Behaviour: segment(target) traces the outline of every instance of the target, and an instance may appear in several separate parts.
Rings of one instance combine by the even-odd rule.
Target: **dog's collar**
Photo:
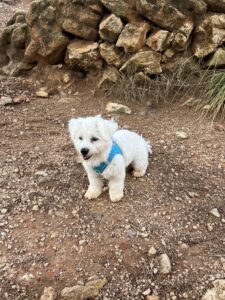
[[[120,155],[124,154],[122,152],[122,151],[118,145],[114,140],[113,143],[113,144],[110,152],[106,162],[102,162],[97,166],[93,167],[94,171],[100,174],[102,174],[107,167],[112,161],[115,156],[119,154]]]

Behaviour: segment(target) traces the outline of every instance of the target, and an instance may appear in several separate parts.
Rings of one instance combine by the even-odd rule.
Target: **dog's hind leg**
[[[132,163],[133,169],[134,167],[133,174],[136,177],[141,177],[145,175],[148,165],[148,149],[147,147],[145,148],[139,149],[138,154],[137,152]]]

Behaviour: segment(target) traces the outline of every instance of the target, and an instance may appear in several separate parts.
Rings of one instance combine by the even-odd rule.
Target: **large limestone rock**
[[[99,48],[101,57],[105,60],[108,65],[112,65],[118,68],[120,68],[125,61],[125,55],[124,55],[122,50],[115,46],[113,43],[106,42],[102,44],[100,44]]]
[[[99,29],[99,33],[101,38],[106,41],[112,42],[116,42],[119,36],[119,35],[123,29],[124,26],[123,23],[120,18],[116,16],[113,14],[111,14],[103,20],[100,24]]]
[[[176,7],[179,10],[185,14],[190,15],[201,15],[205,14],[207,9],[207,4],[204,2],[207,2],[207,0],[187,0],[183,1],[179,0],[171,0],[170,3]],[[216,0],[212,0],[210,1],[215,1],[219,2]]]
[[[225,0],[205,0],[205,1],[207,4],[209,9],[213,11],[221,13],[221,12],[225,13]]]
[[[189,45],[188,43],[189,39],[194,27],[194,23],[192,19],[186,19],[184,23],[179,29],[175,35],[173,41],[173,48],[176,50],[180,51],[184,51]]]
[[[207,67],[211,67],[215,68],[216,67],[220,67],[225,66],[225,49],[224,49],[220,47],[221,48],[218,48],[211,58],[206,62],[204,66]]]
[[[173,30],[179,28],[182,24],[185,18],[185,15],[181,12],[174,6],[169,3],[165,0],[157,0],[153,1],[143,0],[137,0],[137,10],[138,12],[149,20],[153,22],[164,29],[171,30]]]
[[[3,72],[8,75],[18,75],[21,71],[25,69],[29,69],[29,66],[25,66],[24,61],[23,62],[25,49],[28,43],[29,39],[29,32],[27,24],[25,23],[24,12],[16,12],[11,18],[7,24],[8,24],[4,29],[0,30],[0,66]]]
[[[69,18],[74,21],[82,25],[97,29],[101,19],[101,14],[97,13],[92,10],[90,6],[80,4],[80,1],[63,0],[59,0],[58,6],[58,10],[60,13],[61,19],[64,20],[64,18]]]
[[[146,35],[150,28],[150,24],[144,23],[141,25],[136,25],[128,23],[122,31],[116,44],[117,47],[121,47],[124,48],[125,52],[136,52],[142,48],[145,44],[146,40]]]
[[[225,298],[225,280],[223,279],[218,279],[213,282],[213,288],[208,290],[207,291],[205,294],[201,299],[202,300],[224,300]]]
[[[155,51],[160,52],[162,52],[166,50],[169,46],[173,39],[173,37],[174,35],[168,31],[164,30],[158,30],[155,32],[147,39],[146,44],[148,46]]]
[[[28,38],[28,28],[26,23],[25,14],[25,13],[19,11],[14,14],[7,23],[5,28],[0,30],[0,47],[6,46],[6,45],[11,43],[12,41],[12,34],[15,43],[15,47],[18,48],[24,48],[26,42]]]
[[[17,11],[9,20],[6,25],[8,26],[19,23],[26,23],[26,12],[22,11]]]
[[[49,63],[57,63],[61,61],[64,54],[65,49],[69,42],[68,37],[63,34],[60,26],[58,23],[57,4],[57,0],[48,0],[50,1],[39,0],[31,3],[30,9],[27,18],[28,25],[30,26],[30,31],[31,41],[29,47],[28,45],[29,50],[32,48],[32,51],[28,51],[27,50],[25,54],[28,61],[35,61],[39,57],[45,58]]]
[[[70,33],[76,36],[87,40],[96,41],[98,36],[98,31],[94,28],[84,25],[80,24],[82,23],[77,23],[77,22],[71,19],[65,19],[65,20],[62,25],[63,30]]]
[[[71,287],[64,288],[61,293],[61,296],[62,300],[81,300],[90,299],[95,297],[99,295],[101,289],[103,288],[107,281],[106,279],[99,279],[88,282],[85,286],[78,285]]]
[[[0,31],[0,48],[4,49],[5,47],[11,43],[11,38],[13,30],[17,27],[16,26],[15,24],[8,26]]]
[[[192,46],[194,54],[197,58],[202,58],[215,51],[225,40],[225,14],[210,13],[205,16],[199,23],[195,28],[194,33],[193,42]]]
[[[101,19],[101,14],[94,12],[92,8],[77,1],[65,0],[51,0],[47,1],[43,0],[37,0],[32,3],[31,4],[29,12],[27,16],[27,21],[30,27],[30,32],[31,40],[25,54],[26,61],[33,61],[33,62],[45,59],[46,62],[54,64],[61,62],[64,58],[66,48],[69,43],[69,39],[65,32],[72,34],[75,36],[92,41],[97,40],[98,34],[98,26]]]
[[[48,63],[52,64],[56,64],[62,61],[64,54],[65,49],[69,42],[69,40],[67,37],[57,30],[53,30],[50,34],[48,30],[43,30],[41,34],[40,35],[38,31],[36,33],[34,29],[33,33],[33,41],[32,39],[26,50],[25,55],[26,60],[30,62],[34,62],[41,58],[45,58]],[[32,51],[29,50],[32,49]]]
[[[12,47],[19,49],[25,49],[26,43],[28,36],[28,28],[27,24],[21,24],[14,29],[12,33],[11,38]]]
[[[160,65],[161,59],[161,54],[151,50],[152,49],[145,49],[147,50],[142,50],[135,54],[129,59],[125,63],[120,69],[120,71],[129,74],[134,74],[138,72],[142,72],[149,75],[156,74],[158,74],[162,72],[161,63]]]
[[[117,82],[120,76],[120,74],[116,68],[112,66],[108,66],[104,71],[102,76],[98,84],[98,88],[101,88],[112,84]]]
[[[65,63],[74,68],[83,70],[87,72],[90,71],[99,71],[102,67],[102,63],[103,63],[99,53],[99,44],[95,42],[93,42],[82,40],[76,40],[68,45],[66,53]]]
[[[183,77],[190,76],[190,74],[194,74],[194,72],[198,73],[200,69],[199,64],[198,64],[190,51],[188,51],[184,53],[180,52],[181,53],[176,53],[171,57],[165,57],[167,50],[166,51],[163,56],[163,60],[164,64],[162,64],[162,66],[163,72],[167,73],[171,73],[177,76],[178,76],[182,75]]]
[[[135,1],[133,0],[100,0],[103,5],[110,11],[114,14],[120,17],[122,17],[130,22],[135,22],[139,20],[139,18],[138,14],[135,9]]]

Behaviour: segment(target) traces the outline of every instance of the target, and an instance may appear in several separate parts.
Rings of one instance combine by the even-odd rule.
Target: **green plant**
[[[209,77],[208,83],[205,90],[203,94],[203,108],[204,114],[209,115],[213,120],[219,116],[224,119],[225,117],[225,73],[224,71],[220,71],[218,72],[214,72],[210,78]],[[202,109],[202,104],[201,107]]]

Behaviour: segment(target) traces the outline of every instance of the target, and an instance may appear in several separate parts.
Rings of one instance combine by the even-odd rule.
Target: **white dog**
[[[128,130],[118,130],[118,125],[114,121],[104,119],[100,116],[93,117],[71,119],[69,122],[69,130],[72,140],[77,151],[82,157],[82,163],[87,173],[89,181],[89,186],[85,196],[86,198],[91,199],[97,198],[101,194],[103,186],[103,177],[109,181],[109,191],[110,199],[114,202],[121,200],[123,196],[124,185],[126,169],[127,165],[132,165],[134,171],[133,173],[135,177],[140,177],[144,175],[148,166],[148,154],[151,153],[151,147],[142,137],[135,133]]]

